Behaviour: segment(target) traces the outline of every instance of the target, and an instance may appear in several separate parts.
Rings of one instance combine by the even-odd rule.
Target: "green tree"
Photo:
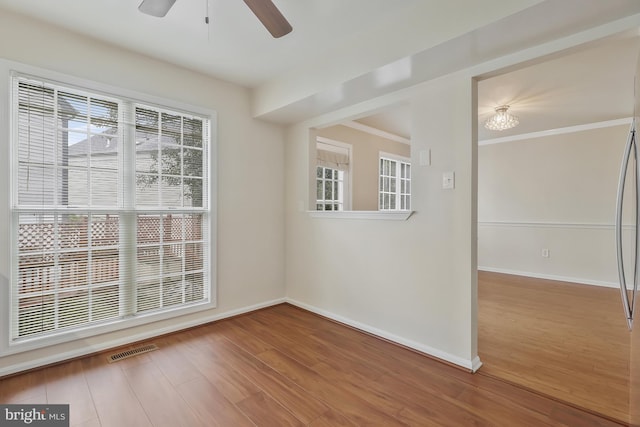
[[[203,206],[203,141],[202,120],[189,118],[179,115],[175,115],[138,108],[136,112],[136,142],[147,141],[152,143],[150,151],[151,161],[147,175],[138,175],[137,179],[138,183],[148,186],[157,184],[161,173],[164,184],[175,187],[182,186],[184,198],[191,200],[191,206]]]

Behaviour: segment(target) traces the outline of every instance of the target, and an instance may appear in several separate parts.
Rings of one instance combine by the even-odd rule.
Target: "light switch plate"
[[[445,189],[454,189],[455,187],[455,173],[453,172],[444,172],[442,176],[442,188]]]

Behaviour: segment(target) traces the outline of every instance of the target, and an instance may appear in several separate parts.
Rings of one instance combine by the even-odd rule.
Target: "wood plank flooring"
[[[536,426],[613,426],[617,424],[490,377],[469,373],[285,304],[149,341],[159,345],[158,350],[109,364],[105,353],[0,380],[0,403],[70,403],[72,426],[189,426],[310,426],[317,427],[332,426]]]
[[[622,311],[619,293],[617,289],[560,282],[485,272],[479,272],[478,289],[478,311],[479,323],[478,340],[479,352],[483,365],[480,371],[483,375],[491,375],[531,389],[618,420],[628,422],[629,402],[629,376],[630,336]]]

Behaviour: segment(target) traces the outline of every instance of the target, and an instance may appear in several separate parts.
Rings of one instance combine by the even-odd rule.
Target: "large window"
[[[381,153],[379,161],[379,210],[410,210],[411,188],[411,166],[408,159],[401,158]]]
[[[87,91],[16,74],[12,79],[13,95],[12,225],[11,338],[13,342],[88,329],[105,324],[122,324],[154,314],[182,313],[185,309],[211,302],[209,259],[210,244],[208,226],[210,221],[208,169],[208,152],[210,119],[206,116],[140,103],[131,99]]]

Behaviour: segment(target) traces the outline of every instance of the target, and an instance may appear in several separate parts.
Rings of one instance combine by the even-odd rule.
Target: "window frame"
[[[314,139],[314,147],[313,152],[314,164],[311,182],[313,183],[312,197],[310,201],[312,209],[311,210],[319,212],[342,212],[351,211],[352,205],[352,192],[353,148],[351,144],[320,136],[316,136]],[[315,155],[318,145],[327,145],[336,147],[340,150],[344,150],[349,161],[348,169],[342,171],[337,170],[343,174],[342,181],[342,210],[333,210],[323,211],[317,210],[318,199],[317,198],[317,169],[320,165],[315,160],[316,156]]]
[[[406,157],[381,151],[380,150],[378,158],[378,210],[382,212],[405,211],[411,211],[412,199],[410,190],[409,193],[401,193],[401,181],[403,180],[408,181],[411,187],[411,171],[408,178],[401,176],[401,165],[404,164],[408,165],[411,169],[411,159]],[[387,209],[383,208],[380,198],[382,194],[392,194],[388,192],[383,193],[383,188],[381,188],[381,180],[383,179],[382,170],[382,159],[396,163],[396,173],[394,179],[396,180],[395,201],[395,207]],[[409,206],[403,210],[401,207],[401,197],[408,196]]]
[[[217,304],[216,226],[217,222],[216,204],[217,192],[217,113],[210,109],[195,106],[119,87],[112,86],[10,61],[0,60],[0,80],[5,79],[6,84],[0,87],[0,102],[8,108],[0,110],[0,126],[7,131],[0,133],[0,141],[5,140],[7,157],[3,166],[10,166],[4,175],[8,178],[0,190],[0,197],[8,201],[4,207],[0,207],[0,220],[5,221],[0,228],[0,235],[6,234],[8,245],[0,251],[4,254],[6,250],[9,277],[1,280],[8,282],[6,286],[1,286],[0,294],[6,305],[0,317],[0,355],[9,355],[63,343],[85,339],[106,333],[124,330],[215,308]],[[208,249],[203,256],[209,268],[208,276],[202,280],[208,289],[209,300],[184,307],[179,307],[163,311],[139,314],[134,318],[123,320],[119,318],[115,321],[71,330],[57,331],[47,335],[25,338],[18,341],[12,340],[12,307],[13,302],[12,289],[18,269],[17,256],[13,253],[17,243],[17,224],[15,220],[15,183],[17,169],[14,165],[17,147],[16,138],[16,130],[17,111],[14,111],[14,101],[13,78],[17,76],[44,81],[70,89],[108,98],[126,98],[127,102],[209,119],[208,140],[203,141],[206,146],[207,175],[202,178],[208,182],[207,207],[203,206],[207,223],[204,227]],[[139,209],[138,213],[154,212],[158,214],[167,213],[172,209],[165,207],[157,209]],[[179,209],[176,213],[189,210]]]
[[[317,165],[316,168],[316,186],[319,180],[323,183],[322,187],[326,189],[326,183],[329,182],[333,183],[333,195],[338,190],[338,198],[327,199],[326,197],[318,199],[316,193],[316,210],[323,211],[345,211],[345,198],[346,200],[345,191],[346,186],[345,179],[347,172],[325,166]],[[339,207],[336,209],[326,209],[327,205],[333,205]],[[326,173],[331,170],[332,178],[327,178]],[[323,205],[325,209],[318,209],[318,205]],[[321,176],[318,176],[318,169],[322,170]]]

